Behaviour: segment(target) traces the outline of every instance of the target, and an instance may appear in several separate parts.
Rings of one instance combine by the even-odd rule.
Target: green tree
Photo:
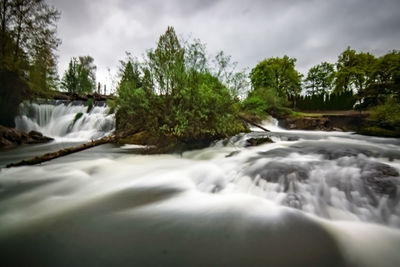
[[[376,59],[374,64],[370,66],[370,77],[369,82],[363,89],[358,92],[358,97],[362,102],[359,108],[367,108],[372,106],[381,105],[390,97],[395,101],[400,102],[400,52],[395,50],[388,53],[383,56]]]
[[[45,97],[52,92],[51,89],[55,89],[57,85],[56,57],[55,52],[60,42],[56,35],[56,23],[59,18],[60,13],[53,7],[48,5],[44,0],[0,0],[0,65],[1,79],[0,102],[8,105],[0,105],[0,113],[12,118],[15,114],[17,107],[21,101],[38,96]],[[2,122],[12,127],[9,118]],[[10,105],[16,108],[9,109]]]
[[[307,94],[311,95],[315,95],[328,94],[331,92],[333,85],[333,81],[335,73],[334,70],[334,65],[327,62],[322,62],[322,63],[312,67],[308,72],[307,76],[304,80],[304,87]]]
[[[375,62],[375,57],[368,53],[358,53],[354,50],[348,47],[338,58],[336,65],[335,92],[355,91],[356,92],[361,91],[367,87],[373,80],[371,79],[374,70]]]
[[[173,95],[177,88],[182,87],[182,76],[185,72],[184,61],[184,50],[181,46],[173,27],[168,27],[167,31],[162,35],[160,37],[156,49],[148,53],[150,67],[153,71],[153,76],[156,82],[156,86],[160,94],[165,95]]]
[[[72,58],[70,61],[68,69],[65,72],[62,81],[61,86],[69,92],[77,93],[79,94],[90,93],[94,91],[96,87],[95,75],[96,67],[94,64],[94,59],[89,56],[82,56],[78,58],[80,59]]]
[[[254,90],[267,90],[272,89],[276,91],[279,97],[289,98],[290,96],[294,96],[300,93],[301,87],[301,74],[295,69],[295,65],[296,59],[287,57],[286,55],[282,58],[278,58],[280,57],[266,59],[260,62],[251,72],[250,76],[252,84]]]
[[[159,137],[163,140],[172,137],[183,142],[189,142],[203,140],[210,140],[227,136],[245,130],[244,126],[237,118],[237,102],[231,95],[229,89],[215,76],[211,73],[204,48],[199,41],[192,43],[187,42],[182,47],[172,27],[168,27],[167,32],[160,37],[156,49],[149,52],[146,61],[142,64],[134,63],[129,61],[122,64],[118,94],[116,101],[116,126],[118,130],[148,131],[151,136]]]

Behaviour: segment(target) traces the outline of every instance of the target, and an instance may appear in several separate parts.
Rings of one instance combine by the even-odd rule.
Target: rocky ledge
[[[54,139],[42,135],[41,133],[35,131],[31,131],[28,133],[12,128],[8,128],[0,125],[0,148],[10,147],[22,144],[32,144],[45,143],[50,141]]]
[[[279,126],[288,129],[311,130],[337,131],[357,131],[364,123],[367,115],[363,114],[353,114],[351,115],[335,115],[309,116],[287,117],[279,120]]]

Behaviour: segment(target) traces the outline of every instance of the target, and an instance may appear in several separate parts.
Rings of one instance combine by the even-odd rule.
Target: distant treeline
[[[325,94],[321,95],[299,96],[292,97],[290,100],[293,103],[295,103],[295,107],[302,110],[308,110],[312,111],[317,110],[349,110],[353,109],[354,103],[355,105],[356,99],[352,91],[348,91],[341,93]]]

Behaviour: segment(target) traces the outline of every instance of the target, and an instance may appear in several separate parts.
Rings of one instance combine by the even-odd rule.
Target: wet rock
[[[0,147],[10,147],[22,144],[30,144],[45,143],[50,141],[54,139],[42,135],[41,133],[34,131],[32,131],[28,134],[22,131],[12,128],[8,128],[0,125]]]
[[[299,181],[301,182],[305,180],[309,177],[309,171],[310,171],[307,167],[297,164],[293,162],[287,163],[273,161],[275,162],[269,162],[263,166],[255,168],[250,167],[247,173],[249,176],[255,178],[259,176],[260,178],[273,183],[278,183],[282,185],[284,193],[288,191],[290,187],[290,184],[294,185],[294,181]]]
[[[236,151],[234,151],[230,153],[225,156],[227,158],[235,156],[239,154],[240,152],[240,150]]]
[[[312,130],[337,131],[357,130],[362,126],[365,121],[367,114],[357,114],[337,115],[331,114],[333,115],[311,116],[288,117],[279,119],[279,126],[289,129]]]
[[[280,120],[280,125],[286,128],[291,129],[313,130],[331,130],[328,126],[328,118],[320,117],[288,117],[281,121]]]
[[[28,144],[43,143],[48,142],[53,140],[54,139],[46,136],[43,136],[43,134],[39,132],[35,131],[30,131],[28,134],[28,138],[27,142]]]
[[[391,199],[396,198],[397,192],[397,185],[400,184],[398,171],[394,168],[388,165],[382,163],[374,162],[369,162],[363,166],[361,173],[361,178],[366,186],[370,188],[374,192],[380,195],[387,195]]]
[[[246,140],[246,142],[245,147],[256,146],[258,146],[267,143],[273,143],[273,141],[268,137],[262,137],[260,138],[251,138]]]

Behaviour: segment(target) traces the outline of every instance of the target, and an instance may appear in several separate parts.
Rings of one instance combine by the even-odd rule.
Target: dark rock
[[[397,186],[394,181],[398,181],[399,172],[396,169],[386,164],[375,162],[369,162],[363,165],[361,174],[361,178],[366,186],[374,192],[380,195],[386,195],[393,200],[397,194]]]
[[[41,133],[34,131],[32,131],[28,134],[22,131],[12,128],[8,128],[0,125],[0,147],[11,147],[16,145],[25,144],[30,144],[45,143],[50,141],[54,139],[42,135]]]
[[[240,152],[240,150],[236,151],[234,151],[225,156],[227,158],[235,156],[239,154]]]
[[[259,138],[251,138],[247,140],[246,139],[246,143],[245,147],[256,146],[258,146],[267,143],[273,143],[273,141],[268,137],[263,137]]]
[[[352,114],[350,115],[325,115],[317,117],[308,116],[292,117],[281,118],[279,121],[279,126],[289,129],[310,130],[340,131],[357,130],[364,124],[367,114]]]
[[[250,167],[247,173],[250,177],[256,178],[259,175],[260,178],[270,182],[283,184],[283,191],[286,192],[289,190],[289,186],[293,180],[298,181],[303,181],[308,179],[310,170],[306,167],[299,164],[292,163],[277,162],[279,161],[273,161],[269,162],[263,166],[256,168]]]

